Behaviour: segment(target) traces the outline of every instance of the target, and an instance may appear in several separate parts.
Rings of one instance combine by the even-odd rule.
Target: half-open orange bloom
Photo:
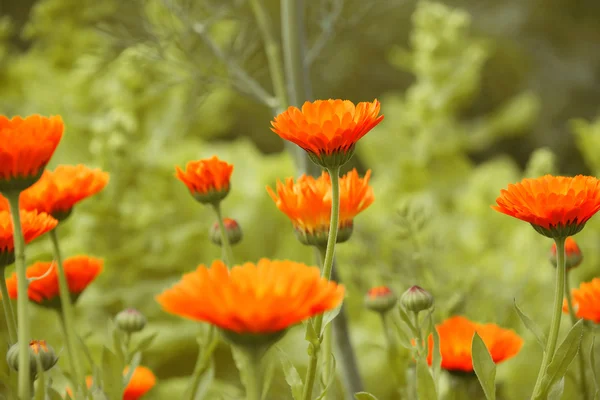
[[[27,278],[37,278],[29,283],[28,294],[29,299],[43,306],[54,308],[60,308],[59,289],[58,276],[56,267],[53,262],[37,262],[27,268],[26,273]],[[81,255],[83,256],[76,256],[65,259],[63,265],[72,301],[75,302],[81,294],[94,280],[103,269],[103,260],[96,258]],[[6,281],[10,298],[17,298],[17,278],[15,272]]]
[[[571,237],[567,237],[565,241],[566,268],[569,270],[576,267],[580,265],[583,260],[583,256],[581,251],[575,240]],[[553,243],[551,248],[550,257],[550,261],[556,268],[557,264],[557,250],[556,243]]]
[[[444,370],[469,372],[473,372],[472,357],[472,341],[475,331],[479,334],[491,355],[493,363],[499,363],[517,355],[525,341],[513,331],[501,328],[494,324],[481,324],[473,322],[462,316],[455,316],[446,320],[441,324],[436,326],[440,341],[441,366]],[[433,351],[433,336],[429,335],[429,341],[428,364],[432,365]]]
[[[324,237],[325,243],[328,235],[331,215],[332,199],[332,189],[330,175],[324,171],[319,178],[303,175],[295,182],[293,178],[287,178],[284,183],[278,181],[276,188],[277,193],[267,186],[267,191],[279,209],[289,217],[300,238]],[[340,204],[338,244],[349,238],[354,218],[373,203],[374,199],[373,189],[369,184],[371,173],[370,169],[362,179],[355,168],[340,179]],[[348,232],[344,232],[344,228],[350,228]]]
[[[330,99],[304,103],[301,110],[292,106],[277,116],[272,123],[272,130],[282,138],[292,142],[305,150],[314,162],[326,168],[341,166],[352,157],[356,143],[383,119],[383,115],[379,115],[380,109],[380,103],[376,99],[372,102],[360,102],[355,106],[351,101]]]
[[[156,382],[156,378],[152,371],[146,367],[142,366],[138,366],[134,371],[128,384],[124,390],[123,396],[123,400],[138,400],[155,386]],[[86,383],[89,389],[93,384],[93,376],[86,376]],[[73,394],[71,389],[67,387],[67,392],[71,397]],[[127,366],[122,374],[126,376],[129,370]]]
[[[567,177],[547,175],[534,179],[528,178],[501,191],[501,195],[496,200],[497,205],[491,207],[495,210],[530,223],[539,233],[551,238],[565,238],[581,231],[586,223],[600,208],[600,182],[596,177],[578,175],[574,177]]]
[[[34,115],[24,118],[17,116],[10,119],[0,114],[0,191],[22,191],[37,181],[52,156],[62,137],[64,126],[60,115],[47,118],[39,115]]]
[[[176,166],[176,177],[186,185],[193,197],[201,203],[210,204],[221,201],[228,193],[230,189],[230,178],[233,171],[233,165],[220,160],[215,156],[211,157],[213,158],[187,162],[185,171]]]
[[[66,218],[72,210],[73,206],[84,199],[97,193],[103,189],[107,184],[109,180],[109,174],[98,169],[91,169],[83,165],[60,165],[53,171],[45,171],[40,180],[21,194],[20,199],[20,208],[28,210],[36,210],[45,212],[60,220]]]
[[[157,300],[166,312],[194,320],[207,322],[225,330],[240,334],[268,334],[283,331],[289,327],[315,315],[337,307],[343,300],[344,290],[342,286],[321,277],[319,268],[291,261],[276,261],[262,258],[257,264],[249,263],[233,267],[230,272],[221,260],[214,261],[210,269],[201,264],[196,271],[184,275],[181,281],[157,296]]]
[[[579,289],[571,289],[573,307],[577,317],[592,321],[595,323],[600,323],[600,278],[595,278],[591,281],[581,283]],[[563,312],[568,313],[568,306],[566,298],[563,303]]]
[[[21,210],[20,215],[22,231],[26,244],[43,234],[48,232],[56,227],[58,221],[45,213],[39,213],[36,211],[25,211]],[[13,226],[10,212],[6,210],[0,210],[0,268],[14,263],[14,249]]]

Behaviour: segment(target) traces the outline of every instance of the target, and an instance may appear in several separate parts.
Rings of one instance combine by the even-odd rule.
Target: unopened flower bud
[[[385,286],[381,286],[372,288],[368,291],[365,297],[365,306],[370,310],[377,312],[384,313],[392,309],[396,306],[397,302],[397,297],[393,291],[389,287]]]
[[[401,297],[401,302],[405,309],[417,313],[426,310],[432,307],[434,302],[434,298],[430,293],[418,286],[411,286]]]
[[[583,256],[579,247],[575,241],[572,237],[568,237],[565,241],[566,268],[569,270],[575,268],[580,265],[583,259]],[[557,253],[556,242],[552,246],[550,254],[549,259],[553,266],[556,267],[557,265]]]
[[[141,331],[145,326],[147,322],[146,317],[141,313],[137,310],[132,308],[128,308],[118,313],[115,318],[115,323],[118,329],[128,333],[133,333]]]
[[[226,233],[227,233],[230,245],[234,245],[240,242],[243,238],[243,234],[241,228],[235,219],[228,218],[224,218],[223,221]],[[213,224],[210,230],[210,237],[212,242],[217,245],[221,246],[221,236],[220,227],[218,221]]]
[[[29,344],[30,366],[30,373],[32,378],[35,378],[38,370],[36,358],[39,357],[41,366],[43,371],[47,371],[57,363],[58,359],[52,347],[48,345],[44,340],[32,340]],[[7,353],[7,364],[17,372],[19,369],[19,349],[18,342],[10,347]]]

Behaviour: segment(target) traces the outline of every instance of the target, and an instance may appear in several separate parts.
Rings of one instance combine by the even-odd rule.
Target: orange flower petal
[[[233,171],[233,165],[220,160],[215,156],[209,159],[187,162],[185,171],[176,166],[176,177],[186,185],[192,194],[197,194],[206,195],[212,192],[225,192],[229,190],[230,186],[230,178]]]
[[[167,312],[187,318],[210,323],[223,329],[239,333],[273,333],[283,330],[308,318],[334,308],[340,304],[344,295],[343,287],[320,277],[320,269],[291,261],[276,261],[261,259],[257,264],[247,263],[233,267],[230,272],[221,261],[215,261],[210,268],[200,265],[195,272],[185,274],[182,279],[171,288],[157,296],[157,300]]]
[[[146,367],[142,366],[138,366],[134,371],[128,384],[124,391],[123,400],[138,400],[155,386],[156,382],[156,378],[152,371]],[[93,380],[92,376],[86,376],[86,384],[88,388],[92,388]],[[73,396],[72,390],[67,386],[66,392],[71,396]],[[130,367],[126,367],[123,372],[124,377],[128,372]]]
[[[48,214],[35,211],[26,211],[20,210],[22,231],[26,243],[28,243],[39,236],[50,231],[56,226],[58,222]],[[5,252],[13,252],[14,248],[13,227],[11,215],[9,211],[5,210],[0,212],[0,253]]]
[[[579,288],[575,289],[571,289],[573,306],[576,311],[576,317],[592,321],[595,323],[600,323],[600,278],[595,278],[591,281],[581,283]],[[563,304],[563,311],[568,314],[568,307],[566,299]]]

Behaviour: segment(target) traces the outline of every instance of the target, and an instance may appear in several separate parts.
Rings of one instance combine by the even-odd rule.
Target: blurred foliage
[[[371,286],[386,281],[399,293],[416,283],[436,295],[436,321],[454,314],[515,329],[527,339],[521,354],[498,369],[499,399],[520,399],[528,397],[541,360],[541,352],[512,309],[513,299],[546,330],[549,323],[553,274],[547,256],[551,243],[524,224],[489,209],[501,188],[526,176],[557,173],[599,172],[600,120],[585,122],[597,113],[599,56],[593,49],[600,37],[597,2],[537,1],[456,1],[447,3],[333,0],[310,3],[307,11],[312,83],[315,98],[381,99],[386,120],[359,143],[356,160],[371,170],[377,201],[356,222],[353,240],[337,250],[340,274],[349,291],[347,301],[352,335],[367,388],[381,399],[393,399],[384,344],[379,318],[362,309],[363,293]],[[195,362],[200,325],[164,314],[153,300],[155,295],[185,272],[219,257],[219,250],[207,237],[215,216],[195,202],[174,175],[174,166],[214,154],[235,164],[231,192],[224,204],[225,215],[237,218],[245,233],[244,241],[233,249],[238,262],[268,257],[313,262],[313,252],[297,243],[288,220],[278,212],[263,188],[296,172],[279,139],[268,130],[271,110],[250,97],[247,85],[230,72],[233,64],[247,71],[268,93],[271,89],[263,47],[246,1],[0,0],[0,108],[3,114],[62,114],[68,129],[51,166],[61,163],[85,163],[111,172],[111,183],[104,192],[80,205],[60,233],[66,256],[86,252],[106,259],[106,271],[78,302],[78,330],[87,336],[97,358],[108,338],[107,320],[124,307],[137,307],[149,318],[148,331],[160,333],[141,362],[157,372],[159,383],[148,399],[180,398]],[[209,399],[239,397],[241,386],[230,351],[222,345],[217,350]],[[600,239],[600,223],[593,219],[577,238],[586,257],[583,265],[571,273],[573,285],[596,276],[600,258],[593,250]],[[54,313],[36,308],[34,334],[53,343],[62,343]],[[301,326],[290,332],[280,345],[301,370],[307,361]],[[48,240],[43,238],[28,249],[28,260],[51,258]],[[270,398],[289,398],[289,391],[281,371],[276,370]],[[267,2],[277,26],[278,1]],[[573,380],[567,380],[565,398],[574,398]],[[453,385],[449,375],[443,375],[442,392]],[[223,51],[224,59],[215,58],[213,44]]]

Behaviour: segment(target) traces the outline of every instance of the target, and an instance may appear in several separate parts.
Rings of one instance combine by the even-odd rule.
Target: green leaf
[[[406,312],[402,307],[398,307],[399,312],[398,314],[402,320],[409,328],[414,337],[418,337],[419,336],[417,330],[415,326],[410,319],[409,315]]]
[[[196,390],[195,400],[201,400],[207,398],[207,394],[214,379],[215,375],[214,366],[214,362],[212,358],[209,361],[209,366],[207,370],[203,374],[200,380],[200,382]]]
[[[417,362],[416,372],[417,376],[417,392],[419,400],[437,400],[436,386],[427,363],[424,358],[425,357],[420,357]]]
[[[559,381],[552,385],[552,386],[549,391],[547,400],[561,400],[564,390],[564,388],[565,380],[563,376]]]
[[[536,338],[542,349],[546,349],[545,348],[547,342],[547,338],[543,332],[528,316],[524,314],[518,306],[515,299],[514,302],[514,306],[517,313],[523,323],[528,330],[533,333]]]
[[[263,362],[264,370],[262,375],[263,379],[263,383],[261,396],[261,400],[266,400],[267,398],[268,392],[272,383],[274,375],[275,368],[275,364],[273,359],[270,357]]]
[[[322,335],[327,325],[334,319],[338,316],[342,308],[342,306],[340,306],[323,314],[323,318],[322,331],[321,333]]]
[[[241,381],[245,388],[248,386],[248,379],[247,375],[248,367],[247,369],[248,359],[245,353],[236,346],[232,346],[231,349],[233,359],[239,372]]]
[[[476,375],[483,389],[485,395],[488,400],[495,400],[495,390],[496,366],[485,344],[477,332],[475,333],[472,340],[472,351],[473,367]]]
[[[120,358],[112,352],[107,347],[103,347],[102,356],[102,375],[103,389],[110,399],[120,399],[123,395],[123,373],[124,365]]]
[[[594,347],[595,343],[595,337],[596,336],[592,335],[592,342],[590,348],[589,356],[590,370],[592,371],[592,375],[594,384],[594,400],[600,399],[600,386],[598,380],[597,367],[596,367]]]
[[[59,392],[52,388],[48,388],[47,393],[49,400],[64,400],[62,396],[61,396]]]
[[[314,326],[313,321],[312,319],[308,319],[306,323],[307,327],[305,336],[305,340],[306,340],[310,343],[315,345],[319,343],[320,342],[319,335],[318,335]]]
[[[336,368],[336,360],[333,354],[333,352],[331,355],[332,361],[331,375],[329,378],[329,383],[328,381],[320,394],[315,400],[320,400],[324,399],[328,392],[331,386],[335,380],[336,376],[335,372]]]
[[[357,400],[378,400],[375,396],[367,392],[359,392],[354,394],[354,398]]]
[[[546,398],[550,388],[565,376],[569,366],[578,352],[583,334],[583,320],[579,320],[571,329],[557,350],[552,361],[548,366],[539,389],[539,394],[534,394],[534,398]]]
[[[154,340],[158,335],[158,332],[155,332],[149,335],[148,335],[143,338],[135,345],[131,351],[131,353],[142,352],[148,349]]]
[[[124,365],[126,356],[125,351],[125,345],[124,340],[123,333],[118,329],[110,322],[109,329],[111,332],[112,344],[112,348],[115,354]]]
[[[142,353],[138,352],[133,355],[133,356],[130,363],[129,364],[129,368],[127,374],[123,378],[123,387],[127,387],[128,384],[136,368],[140,365],[141,359],[141,354]]]
[[[294,366],[285,352],[278,347],[277,348],[280,354],[280,357],[286,382],[287,382],[291,389],[293,400],[301,400],[302,398],[303,383],[301,378],[298,372]]]
[[[436,380],[439,378],[441,371],[441,362],[440,341],[439,334],[433,323],[433,318],[431,313],[429,317],[431,319],[431,323],[434,327],[432,330],[433,341],[432,368],[434,380]]]

